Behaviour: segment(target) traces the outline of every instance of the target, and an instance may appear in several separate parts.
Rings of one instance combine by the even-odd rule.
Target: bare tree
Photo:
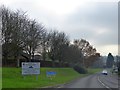
[[[59,39],[58,48],[58,52],[57,57],[58,55],[57,59],[59,60],[60,67],[61,66],[63,65],[61,64],[65,62],[64,57],[65,57],[67,56],[63,53],[67,51],[66,48],[66,46],[68,46],[70,41],[69,40],[68,36],[63,32],[60,32],[58,35],[58,41]]]
[[[64,32],[60,32],[56,30],[48,32],[46,28],[35,20],[30,19],[26,14],[26,13],[20,10],[14,11],[12,11],[7,8],[3,6],[1,7],[0,8],[0,16],[2,20],[1,25],[2,23],[2,31],[1,29],[2,37],[2,45],[4,60],[7,60],[9,56],[10,57],[13,58],[13,56],[15,60],[18,60],[20,55],[21,55],[28,59],[34,59],[35,52],[37,51],[41,52],[44,62],[46,59],[47,54],[48,56],[52,61],[54,67],[54,64],[57,60],[60,64],[61,67],[63,63],[68,62],[72,64],[82,63],[82,61],[89,66],[93,61],[92,59],[96,60],[95,59],[96,55],[96,49],[91,46],[89,42],[83,39],[79,40],[79,39],[74,40],[74,44],[71,45],[68,37]],[[29,56],[28,57],[23,55],[23,53],[25,53]],[[41,47],[42,47],[41,51],[36,49],[40,48]],[[85,60],[87,61],[84,61]]]
[[[42,38],[44,30],[44,26],[43,25],[38,23],[34,20],[30,20],[27,16],[25,12],[19,10],[15,11],[14,12],[8,9],[3,6],[1,8],[2,25],[2,41],[3,51],[3,55],[5,58],[6,61],[8,57],[9,56],[13,57],[13,55],[16,60],[22,52],[27,52],[28,55],[29,53],[29,57],[30,59],[34,58],[34,54],[36,49],[41,43]]]
[[[31,21],[28,21],[27,24],[26,30],[24,32],[24,36],[22,37],[26,39],[23,40],[24,44],[25,48],[24,46],[24,51],[29,54],[29,58],[32,59],[34,59],[34,54],[38,46],[41,45],[42,35],[44,31],[44,26],[42,24],[38,24],[35,20]]]
[[[53,65],[54,67],[54,63],[56,60],[59,61],[61,67],[61,65],[63,59],[61,58],[65,57],[63,55],[64,49],[64,45],[65,45],[69,44],[69,40],[67,36],[64,32],[52,31],[51,31],[49,35],[50,39],[49,42],[50,48],[49,52],[49,56],[53,62]]]
[[[42,58],[45,62],[47,56],[47,52],[49,48],[49,36],[46,29],[45,29],[43,33],[41,42],[42,50]]]
[[[3,51],[2,49],[3,52],[2,53],[5,59],[4,58],[4,62],[5,64],[7,60],[11,50],[10,46],[11,48],[11,40],[12,30],[12,26],[11,21],[13,20],[12,16],[12,12],[8,9],[3,6],[0,8],[1,10],[0,14],[1,12],[2,21],[2,47]]]

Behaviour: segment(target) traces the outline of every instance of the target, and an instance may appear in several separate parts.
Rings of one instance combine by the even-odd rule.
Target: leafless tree
[[[57,59],[61,65],[63,59],[61,58],[63,58],[64,46],[65,45],[69,44],[69,40],[67,36],[64,32],[52,31],[51,31],[49,35],[50,35],[50,38],[49,43],[50,47],[49,56],[53,62],[53,67],[54,65],[54,63]]]
[[[42,35],[44,31],[44,26],[41,24],[39,24],[34,20],[31,21],[31,20],[27,22],[26,28],[23,33],[25,34],[23,34],[24,36],[23,35],[24,40],[23,38],[24,46],[24,50],[28,55],[29,53],[29,58],[32,59],[34,59],[34,55],[36,50],[39,45],[41,45]]]

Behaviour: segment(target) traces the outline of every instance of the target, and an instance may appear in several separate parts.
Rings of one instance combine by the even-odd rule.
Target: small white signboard
[[[40,74],[40,63],[38,62],[22,62],[22,75],[36,75]]]

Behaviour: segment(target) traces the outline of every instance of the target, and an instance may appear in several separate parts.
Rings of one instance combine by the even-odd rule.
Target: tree
[[[38,46],[41,45],[44,29],[44,26],[43,25],[38,23],[34,20],[29,19],[26,14],[26,13],[19,10],[15,11],[14,12],[10,10],[3,6],[0,8],[2,20],[2,43],[3,51],[3,55],[6,61],[7,59],[8,61],[8,57],[11,57],[17,60],[21,53],[25,52],[29,55],[29,59],[30,59],[34,58],[34,54]]]
[[[58,60],[61,66],[62,60],[64,63],[63,59],[64,55],[63,57],[64,49],[65,45],[68,45],[69,44],[69,40],[64,32],[60,32],[53,30],[55,31],[51,31],[49,35],[50,39],[49,38],[49,43],[50,47],[49,54],[50,59],[53,61],[53,65],[54,67],[54,62]]]
[[[25,18],[26,18],[25,13],[21,11],[17,10],[17,11],[11,14],[13,14],[13,18],[12,16],[13,20],[11,22],[12,26],[11,31],[12,35],[11,36],[11,46],[12,44],[11,48],[13,52],[14,59],[17,60],[19,58],[20,54],[21,52],[22,54],[23,44],[22,35],[23,35],[22,31],[24,28],[23,29],[23,25],[25,21],[24,17]]]
[[[29,21],[28,21],[26,26],[26,30],[24,30],[23,35],[23,39],[24,37],[23,42],[24,46],[24,50],[28,55],[29,53],[29,59],[34,59],[34,55],[37,48],[41,45],[42,39],[42,35],[44,31],[44,26],[42,24],[38,24],[35,20],[31,20]]]
[[[4,62],[5,65],[8,59],[8,55],[9,56],[12,50],[11,49],[11,45],[12,47],[11,42],[12,30],[13,26],[12,28],[13,24],[12,26],[13,17],[13,13],[12,15],[13,11],[12,13],[11,11],[3,6],[1,8],[0,6],[1,11],[0,14],[1,12],[2,24],[2,50],[3,48],[2,53],[4,58],[5,58],[3,62]]]
[[[105,62],[104,58],[101,56],[98,58],[99,59],[95,61],[92,65],[93,68],[104,68]]]
[[[75,39],[74,41],[74,45],[78,47],[80,49],[83,56],[82,58],[81,58],[83,62],[82,61],[83,64],[82,65],[87,67],[91,65],[92,62],[93,64],[93,61],[98,60],[92,57],[98,57],[96,56],[97,52],[96,54],[96,49],[92,47],[94,46],[90,45],[91,44],[87,41],[83,39],[79,40],[80,39]],[[91,58],[92,58],[92,59],[91,60]]]
[[[82,55],[81,49],[80,49],[76,46],[74,45],[70,45],[68,48],[67,52],[66,55],[67,53],[66,58],[67,56],[66,61],[69,62],[70,66],[74,67],[76,65],[81,65],[82,63],[82,59],[83,53]]]
[[[49,32],[47,30],[41,23],[39,23],[35,20],[30,19],[26,14],[26,13],[20,10],[14,11],[12,11],[7,8],[5,8],[4,6],[0,8],[0,17],[2,17],[2,50],[3,48],[2,53],[4,57],[5,63],[10,58],[17,60],[18,60],[20,55],[30,60],[30,59],[34,59],[34,56],[36,52],[40,52],[40,53],[42,56],[44,61],[46,60],[46,56],[47,56],[52,60],[53,64],[53,67],[56,61],[59,62],[60,66],[62,66],[62,64],[66,63],[66,62],[74,65],[76,64],[80,64],[80,65],[84,63],[89,66],[96,58],[96,49],[91,46],[89,42],[83,39],[79,40],[79,39],[74,40],[74,44],[70,44],[70,41],[68,37],[65,32],[60,32],[56,30]],[[38,49],[40,48],[41,50]]]
[[[64,32],[60,32],[58,36],[59,43],[58,44],[58,55],[57,53],[58,57],[57,58],[59,61],[60,67],[64,61],[65,62],[63,58],[65,57],[64,52],[66,52],[65,49],[66,51],[66,46],[69,45],[69,41],[70,42],[67,36]]]
[[[42,59],[45,61],[47,56],[47,52],[49,48],[49,35],[45,29],[42,36],[41,44],[42,48],[42,50],[40,50],[42,55]]]
[[[59,42],[57,38],[58,34],[58,31],[51,31],[49,34],[49,47],[50,49],[48,51],[48,55],[51,60],[52,60],[53,66],[54,68],[55,64],[55,60],[58,58],[56,58],[57,54],[57,48],[58,42]]]
[[[92,55],[86,58],[85,59],[85,67],[87,67],[87,68],[91,66],[96,62],[100,60],[100,53],[96,53],[95,55]]]
[[[112,54],[110,53],[109,52],[107,59],[106,64],[108,68],[112,68],[112,67],[114,63],[114,58]]]
[[[83,55],[87,57],[91,55],[95,55],[96,51],[96,49],[91,46],[89,42],[83,39],[79,40],[80,39],[76,39],[75,38],[74,43],[78,48],[80,48],[83,54]]]

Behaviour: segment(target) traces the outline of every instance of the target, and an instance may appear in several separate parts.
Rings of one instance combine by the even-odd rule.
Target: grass
[[[36,80],[36,76],[35,75],[31,75],[23,77],[21,74],[21,68],[3,68],[2,79],[2,88],[33,88],[42,87],[54,85],[59,84],[65,83],[70,81],[74,79],[79,77],[83,77],[87,75],[92,74],[100,70],[98,69],[91,69],[87,70],[90,72],[87,74],[80,74],[75,71],[71,68],[41,68],[40,70],[41,74],[38,76],[38,80]],[[56,76],[52,78],[52,81],[50,78],[46,77],[46,71],[52,71],[50,70],[57,72],[57,75]]]
[[[2,68],[0,66],[0,90],[2,87]]]
[[[88,70],[88,74],[94,74],[103,70],[102,68],[89,68]]]

